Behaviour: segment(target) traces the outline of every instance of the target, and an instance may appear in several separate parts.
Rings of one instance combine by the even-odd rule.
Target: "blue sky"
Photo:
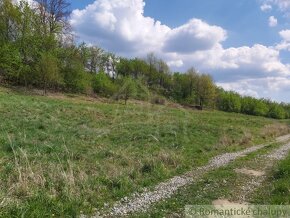
[[[152,52],[167,61],[173,70],[184,71],[193,66],[199,71],[211,74],[219,85],[226,89],[233,90],[245,95],[270,98],[279,101],[290,102],[290,57],[289,53],[290,45],[290,0],[180,0],[73,0],[71,5],[73,12],[71,18],[72,27],[79,41],[84,41],[90,44],[95,44],[103,48],[127,57],[145,57],[148,52]]]
[[[281,27],[269,28],[268,23],[269,13],[263,13],[260,9],[260,5],[258,1],[254,0],[241,0],[237,1],[229,0],[152,0],[145,0],[146,5],[145,6],[144,15],[152,17],[173,28],[182,25],[192,18],[196,17],[205,20],[209,23],[221,26],[229,31],[230,38],[225,44],[225,46],[239,46],[259,43],[268,44],[270,45],[276,42],[280,39],[277,33],[278,28],[290,27],[285,23],[278,25]],[[89,4],[93,3],[95,0],[74,0],[71,5],[72,9],[84,9]],[[274,15],[284,20],[283,16],[279,16],[282,15],[274,11]]]
[[[264,34],[271,35],[276,38],[277,33],[269,29],[266,20],[267,22],[268,16],[260,11],[258,3],[254,0],[244,0],[238,1],[228,0],[210,1],[200,0],[170,1],[162,0],[158,1],[151,0],[146,1],[147,5],[145,8],[145,15],[151,16],[173,27],[178,26],[186,22],[191,18],[196,17],[204,20],[211,24],[213,24],[221,26],[229,31],[230,40],[225,43],[226,46],[234,46],[243,45],[247,43],[251,44],[259,42],[267,42],[263,36]],[[259,26],[261,30],[257,31],[257,26]],[[163,10],[163,14],[159,12]],[[164,10],[161,9],[165,6]]]

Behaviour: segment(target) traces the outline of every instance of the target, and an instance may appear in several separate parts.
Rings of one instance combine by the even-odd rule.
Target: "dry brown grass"
[[[250,144],[250,141],[251,143],[253,139],[253,135],[249,132],[245,131],[243,134],[243,135],[239,141],[239,145],[246,145]]]
[[[222,135],[219,140],[218,144],[215,146],[222,147],[226,147],[234,145],[248,145],[253,141],[253,137],[252,133],[251,133],[247,131],[243,131],[243,136],[242,134],[239,138],[235,138],[228,136],[230,135],[224,134]]]
[[[164,105],[166,104],[166,99],[164,97],[160,96],[153,96],[150,100],[151,104]]]
[[[179,163],[177,155],[176,155],[172,152],[164,151],[166,150],[161,150],[158,154],[157,159],[161,161],[165,166],[177,167]]]
[[[230,137],[228,135],[224,134],[224,136],[223,134],[219,140],[218,146],[219,144],[219,146],[223,146],[225,147],[230,145],[234,143],[234,140]]]
[[[270,124],[263,127],[260,134],[264,139],[269,138],[271,138],[288,134],[289,132],[290,134],[290,127],[288,125],[279,123],[273,123],[275,124]]]
[[[70,197],[78,197],[80,194],[84,184],[88,181],[89,175],[78,167],[72,160],[68,159],[65,163],[59,159],[59,162],[42,162],[40,153],[36,155],[32,158],[28,155],[27,151],[21,148],[15,148],[13,147],[11,138],[8,136],[11,144],[11,148],[13,152],[14,161],[10,164],[13,168],[4,170],[9,170],[9,175],[7,172],[7,177],[1,180],[0,189],[1,190],[0,197],[0,208],[10,204],[12,205],[19,204],[22,200],[34,195],[34,194],[40,190],[46,189],[48,194],[51,198],[55,198],[62,194],[64,190]]]

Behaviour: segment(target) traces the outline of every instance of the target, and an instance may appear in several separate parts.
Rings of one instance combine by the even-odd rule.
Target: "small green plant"
[[[121,85],[119,90],[117,94],[118,98],[124,99],[125,105],[126,105],[128,100],[132,97],[136,96],[137,92],[137,85],[135,81],[130,77],[124,77],[121,81]]]

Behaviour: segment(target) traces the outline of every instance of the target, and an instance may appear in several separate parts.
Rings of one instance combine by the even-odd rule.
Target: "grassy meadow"
[[[258,190],[255,196],[255,203],[259,202],[258,203],[266,205],[289,205],[290,203],[290,182],[289,184],[290,178],[290,154],[287,158],[280,163],[275,168],[271,173],[269,178],[264,182],[263,187]]]
[[[181,174],[197,166],[203,165],[212,157],[221,153],[243,149],[254,144],[262,143],[279,134],[283,134],[284,126],[275,120],[259,117],[213,111],[196,111],[184,109],[174,104],[166,105],[155,105],[145,102],[132,101],[125,105],[121,102],[114,102],[109,100],[88,98],[84,96],[64,95],[57,94],[45,96],[33,95],[1,88],[0,93],[0,176],[0,217],[49,217],[53,216],[70,217],[79,215],[81,211],[85,214],[90,214],[99,209],[135,192],[150,187],[175,175]]]

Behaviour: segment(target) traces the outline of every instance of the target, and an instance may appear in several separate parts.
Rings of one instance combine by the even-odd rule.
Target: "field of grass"
[[[255,203],[257,203],[267,205],[290,205],[290,154],[287,159],[278,164],[278,165],[269,178],[265,182],[264,187],[258,190],[255,196]]]
[[[150,187],[175,175],[181,174],[197,166],[205,164],[211,157],[226,152],[239,150],[252,145],[260,143],[278,134],[283,134],[283,127],[277,121],[260,117],[249,116],[212,111],[194,111],[171,107],[154,105],[144,102],[129,102],[128,106],[121,103],[94,99],[81,96],[67,96],[61,95],[45,96],[30,95],[1,88],[0,93],[0,205],[0,217],[50,217],[53,213],[55,216],[68,217],[76,216],[82,211],[86,214],[93,213],[94,209],[102,208],[106,202],[110,204],[136,191],[140,191],[145,187]]]
[[[289,193],[285,192],[285,187],[289,187],[289,174],[279,181],[277,178],[268,178],[267,182],[260,185],[258,191],[250,185],[251,183],[259,180],[259,177],[254,178],[248,175],[236,173],[235,170],[240,168],[257,169],[262,168],[268,163],[267,160],[258,160],[262,156],[270,153],[282,145],[279,143],[272,143],[262,149],[240,158],[226,166],[209,172],[195,183],[183,189],[181,189],[171,198],[163,202],[157,204],[146,213],[142,213],[136,214],[130,217],[143,218],[147,218],[149,213],[151,217],[176,217],[173,215],[183,215],[185,206],[188,205],[212,205],[213,201],[220,199],[226,199],[232,202],[246,202],[250,204],[265,205],[270,205],[289,204]],[[273,192],[273,187],[277,187],[282,184],[284,192],[277,193]],[[285,165],[282,162],[281,166],[287,167],[289,173],[289,165]],[[285,172],[284,168],[280,168],[279,172]],[[247,195],[247,189],[249,192]]]

